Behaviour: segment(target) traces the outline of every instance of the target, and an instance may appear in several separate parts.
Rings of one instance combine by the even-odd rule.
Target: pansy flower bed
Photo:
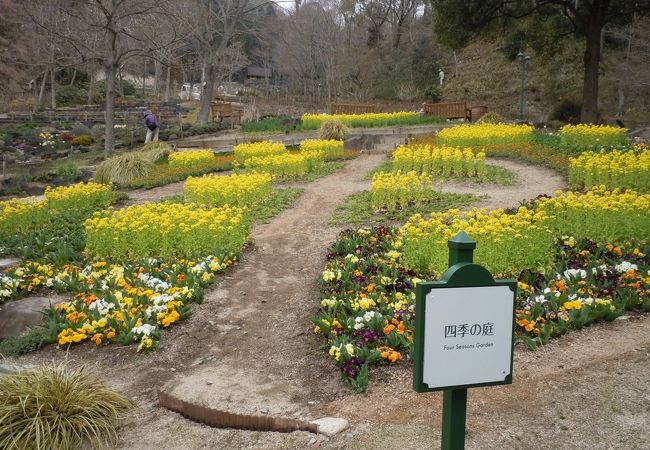
[[[559,193],[553,198],[543,197],[514,211],[453,210],[424,217],[415,215],[401,229],[381,228],[344,231],[330,250],[322,277],[322,301],[315,319],[315,331],[326,338],[326,350],[340,368],[343,377],[360,391],[367,386],[369,365],[396,363],[405,357],[411,349],[414,309],[414,286],[421,279],[436,279],[446,269],[448,255],[447,240],[462,229],[477,240],[476,262],[485,265],[498,278],[516,277],[519,281],[516,318],[516,335],[531,348],[547,343],[551,338],[599,320],[612,320],[627,310],[650,311],[650,226],[650,197],[631,191],[609,191],[599,188],[583,193]],[[591,232],[598,240],[587,239]]]

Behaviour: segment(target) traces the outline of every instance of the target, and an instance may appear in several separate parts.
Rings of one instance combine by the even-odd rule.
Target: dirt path
[[[478,185],[473,183],[464,183],[452,181],[447,181],[441,186],[444,192],[483,194],[489,196],[484,200],[472,206],[490,209],[516,207],[520,201],[532,199],[542,194],[552,195],[555,191],[566,188],[566,178],[550,169],[513,160],[492,158],[488,158],[486,163],[503,167],[516,174],[516,179],[514,184],[510,186],[503,186],[491,184]]]
[[[326,446],[333,448],[435,448],[439,446],[440,395],[412,393],[409,362],[396,367],[372,369],[370,391],[358,396],[337,378],[337,370],[320,349],[321,341],[312,333],[309,319],[318,305],[317,279],[322,269],[325,251],[340,230],[328,225],[329,217],[343,197],[370,187],[363,175],[382,161],[385,155],[365,154],[349,162],[343,170],[304,186],[306,190],[295,205],[267,224],[255,227],[252,234],[254,245],[246,251],[241,261],[208,292],[203,304],[195,306],[191,318],[163,334],[158,352],[145,356],[134,356],[132,348],[83,346],[70,352],[70,359],[91,365],[103,378],[135,399],[142,410],[121,429],[122,449],[235,448],[293,449]],[[646,375],[650,361],[650,317],[617,321],[571,334],[534,353],[518,348],[515,360],[515,385],[470,391],[468,448],[643,448],[649,446],[650,378]],[[183,399],[234,412],[312,419],[330,415],[349,418],[353,427],[329,441],[300,431],[288,434],[215,429],[193,423],[156,405],[157,390],[161,388]],[[563,187],[562,178],[537,167],[507,161],[503,165],[519,173],[518,186],[505,188],[478,187],[488,192],[492,206],[515,206],[518,201]],[[61,351],[49,348],[21,359],[26,364],[61,358]]]

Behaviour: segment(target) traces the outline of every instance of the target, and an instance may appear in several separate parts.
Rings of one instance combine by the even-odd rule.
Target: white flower
[[[564,277],[568,279],[574,278],[575,279],[583,279],[587,277],[587,274],[585,270],[581,269],[568,269],[563,272]]]
[[[352,254],[349,254],[345,256],[345,259],[349,261],[354,264],[356,264],[359,260],[359,259],[356,255]]]
[[[634,271],[638,270],[638,266],[627,261],[623,261],[623,262],[615,266],[615,270],[620,273],[623,273],[628,271],[629,270],[634,270]]]
[[[91,303],[88,307],[89,310],[97,310],[101,315],[105,315],[111,310],[115,308],[115,304],[107,302],[103,299],[98,299]]]
[[[144,324],[139,326],[132,329],[132,332],[137,335],[141,335],[145,337],[149,337],[152,332],[156,330],[156,326],[148,324]]]
[[[353,345],[351,344],[346,344],[345,347],[346,351],[349,356],[353,356],[354,354],[355,349]]]

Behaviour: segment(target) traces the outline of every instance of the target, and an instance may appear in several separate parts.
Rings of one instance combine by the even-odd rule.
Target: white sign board
[[[430,388],[435,388],[497,382],[503,381],[511,372],[513,333],[513,309],[514,295],[508,286],[485,286],[481,287],[434,288],[426,295],[424,348],[422,381]]]

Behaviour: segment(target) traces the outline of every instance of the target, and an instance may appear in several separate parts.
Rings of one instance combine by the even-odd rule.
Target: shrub
[[[549,121],[556,120],[565,123],[576,124],[580,122],[582,104],[580,101],[573,99],[567,98],[560,101],[553,109],[549,115]]]
[[[71,144],[77,146],[87,146],[93,144],[95,140],[93,136],[88,134],[82,134],[75,137],[71,140]]]
[[[105,183],[126,184],[136,179],[148,176],[154,168],[154,164],[143,155],[135,152],[112,157],[102,162],[98,167],[94,176],[94,180],[99,183]]]
[[[22,371],[0,377],[0,416],[3,424],[0,428],[0,448],[59,449],[78,449],[87,442],[94,448],[100,448],[109,443],[115,442],[117,437],[116,427],[123,415],[134,407],[133,401],[124,396],[106,387],[102,381],[83,367],[71,369],[63,365],[51,365],[36,370]]]
[[[479,124],[482,123],[493,124],[497,124],[504,123],[504,118],[499,114],[495,112],[491,111],[490,111],[479,118],[475,123]]]
[[[438,102],[442,99],[442,94],[439,86],[437,85],[430,85],[425,89],[424,94],[425,98],[433,102]]]
[[[79,169],[74,163],[70,162],[58,167],[56,171],[56,176],[64,180],[71,182],[78,178],[82,173],[80,169]]]
[[[56,89],[56,101],[58,106],[68,106],[84,104],[87,102],[87,96],[88,94],[86,90],[76,86],[64,85],[60,86]]]
[[[327,140],[344,140],[346,135],[348,131],[347,127],[341,121],[337,119],[331,119],[322,123],[319,130],[318,135],[320,139]]]

